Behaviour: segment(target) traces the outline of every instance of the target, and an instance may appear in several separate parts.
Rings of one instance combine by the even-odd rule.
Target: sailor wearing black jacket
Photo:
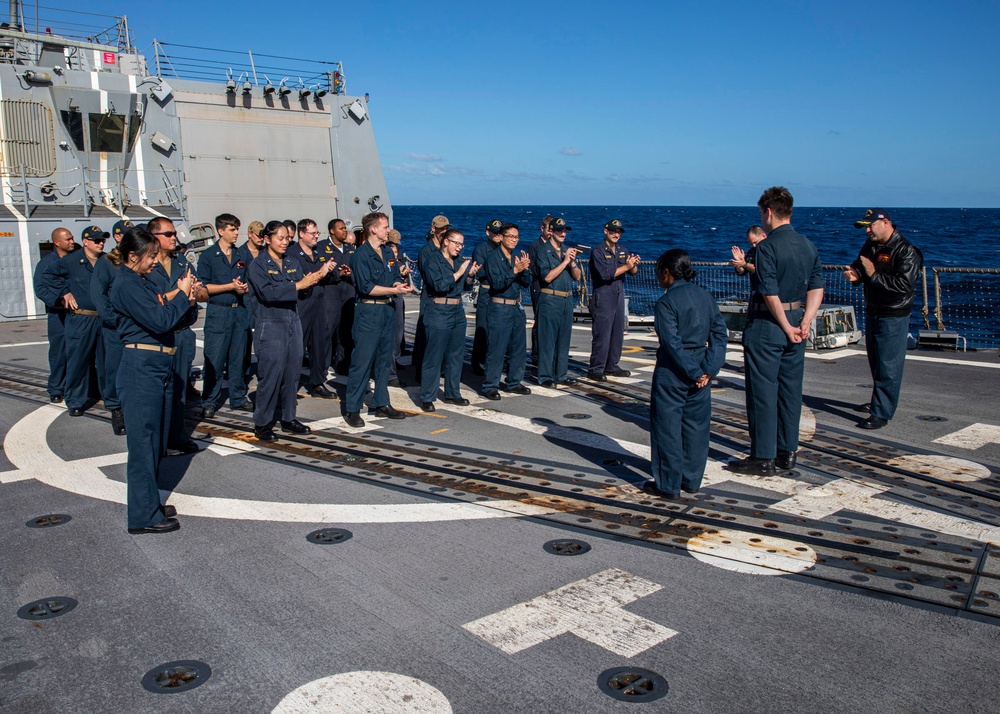
[[[922,252],[901,235],[885,210],[877,208],[867,211],[864,217],[855,223],[855,228],[865,228],[868,237],[857,258],[843,274],[854,284],[862,284],[866,301],[866,349],[873,380],[871,403],[857,407],[861,411],[870,411],[870,416],[858,424],[860,428],[872,430],[885,426],[895,413],[898,403],[906,351],[909,319],[913,304],[916,284],[923,262]]]

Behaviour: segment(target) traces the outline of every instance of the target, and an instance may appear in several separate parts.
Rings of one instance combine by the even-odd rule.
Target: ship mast
[[[9,27],[12,29],[23,30],[20,19],[20,5],[19,0],[10,0],[9,5]]]

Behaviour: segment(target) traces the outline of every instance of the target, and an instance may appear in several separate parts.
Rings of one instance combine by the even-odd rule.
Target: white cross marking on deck
[[[1000,443],[1000,426],[979,423],[975,423],[958,431],[935,439],[933,443],[940,443],[970,450],[974,450],[991,443]]]
[[[623,606],[660,590],[662,586],[617,569],[608,569],[492,615],[470,622],[462,627],[507,653],[513,654],[568,632],[624,657],[633,657],[679,633],[673,630],[624,610]]]
[[[781,476],[767,477],[737,474],[724,470],[721,462],[709,461],[703,481],[705,486],[714,486],[727,481],[735,482],[784,494],[790,497],[773,505],[768,508],[786,513],[819,519],[846,510],[933,531],[987,543],[1000,544],[1000,528],[988,525],[981,522],[931,510],[921,506],[892,500],[884,496],[886,489],[846,479],[837,479],[821,485],[814,485]]]

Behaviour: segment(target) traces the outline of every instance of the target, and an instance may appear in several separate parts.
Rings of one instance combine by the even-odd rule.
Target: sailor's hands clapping
[[[729,262],[730,265],[737,268],[743,268],[746,264],[745,253],[741,247],[733,245],[731,249],[732,258]]]
[[[517,274],[526,271],[530,265],[530,258],[526,252],[522,251],[514,260],[514,273]]]

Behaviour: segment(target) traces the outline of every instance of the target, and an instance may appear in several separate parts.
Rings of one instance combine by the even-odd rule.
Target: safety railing
[[[199,81],[228,83],[232,91],[249,91],[260,86],[268,93],[289,93],[293,90],[310,92],[318,97],[327,94],[346,94],[346,83],[342,62],[330,62],[298,59],[282,56],[208,48],[164,42],[153,40],[153,70],[158,77],[172,77]]]
[[[1000,348],[1000,268],[970,268],[932,267],[934,306],[933,312],[934,323],[931,329],[956,333],[967,341],[968,347],[981,348]],[[925,277],[924,292],[927,287]]]
[[[925,266],[921,272],[910,320],[910,331],[915,334],[927,330],[955,332],[965,339],[969,348],[984,349],[1000,348],[1000,268],[950,268]],[[739,276],[727,262],[695,262],[696,282],[709,291],[718,302],[748,302],[750,292],[748,276]],[[642,261],[636,275],[627,277],[625,283],[629,304],[629,312],[632,317],[648,317],[653,315],[656,302],[663,293],[656,278],[654,261]],[[861,286],[853,286],[844,275],[847,265],[824,265],[824,304],[853,306],[859,327],[864,332],[866,304]],[[582,279],[573,286],[578,310],[586,311],[591,287],[587,260],[581,260]],[[418,290],[422,282],[414,263],[414,283]],[[523,303],[530,304],[529,290],[523,290]],[[928,281],[928,269],[933,277]]]
[[[117,167],[103,171],[82,166],[68,170],[51,172],[52,179],[31,181],[31,167],[21,164],[19,177],[12,177],[8,184],[8,192],[3,201],[24,210],[24,215],[30,215],[35,206],[80,206],[83,217],[90,217],[95,206],[106,206],[124,214],[132,205],[164,207],[169,206],[184,214],[183,195],[181,188],[181,170],[164,168],[142,171],[146,184],[140,190],[137,170]],[[150,198],[159,194],[163,195],[162,202]]]

